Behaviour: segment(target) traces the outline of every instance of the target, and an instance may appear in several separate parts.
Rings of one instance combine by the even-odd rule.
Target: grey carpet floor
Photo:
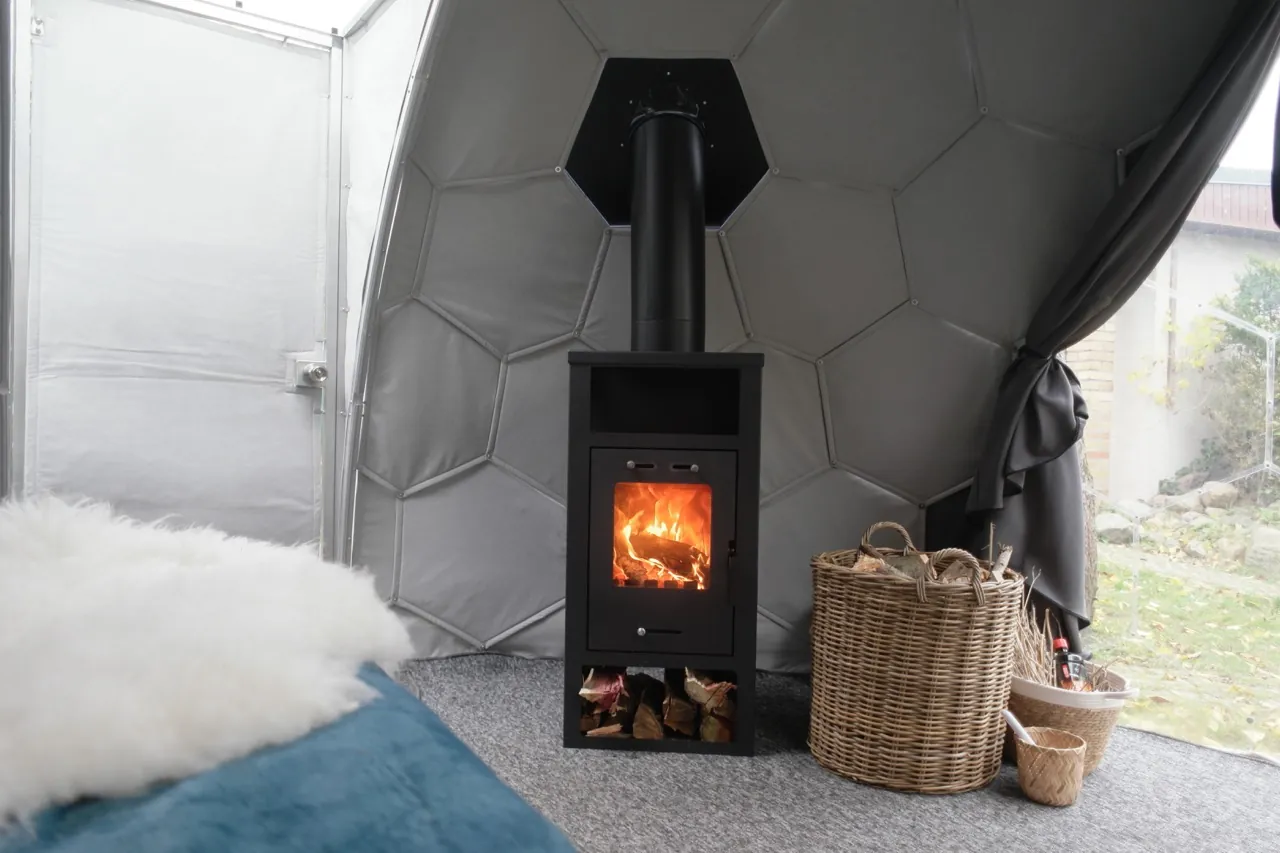
[[[567,750],[561,746],[562,668],[558,662],[476,656],[407,664],[399,678],[514,789],[557,824],[584,851],[900,851],[981,851],[985,853],[1072,853],[1090,851],[1280,851],[1280,767],[1138,732],[1118,729],[1101,768],[1087,779],[1079,804],[1066,810],[1041,807],[1023,798],[1011,766],[987,789],[964,795],[936,797],[895,793],[850,782],[818,767],[805,748],[809,691],[804,679],[761,674],[758,755],[752,758]]]

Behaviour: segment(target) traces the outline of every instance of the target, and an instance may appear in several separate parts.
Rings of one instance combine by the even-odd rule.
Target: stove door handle
[[[735,572],[734,565],[737,554],[736,549],[736,539],[731,539],[727,541],[725,551],[725,568],[724,573],[725,577],[724,586],[726,599],[732,600],[732,591],[731,587]]]

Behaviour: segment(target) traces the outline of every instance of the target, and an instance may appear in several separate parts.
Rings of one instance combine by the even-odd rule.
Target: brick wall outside
[[[1096,491],[1104,495],[1109,493],[1110,454],[1115,368],[1115,322],[1110,320],[1086,339],[1062,354],[1063,361],[1070,366],[1080,380],[1089,415],[1084,438],[1085,450]]]

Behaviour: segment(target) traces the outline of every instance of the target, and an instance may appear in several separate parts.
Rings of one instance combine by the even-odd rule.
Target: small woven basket
[[[1029,727],[1027,731],[1035,741],[1034,745],[1016,739],[1018,782],[1026,796],[1036,802],[1052,806],[1070,806],[1077,800],[1082,785],[1086,748],[1085,740],[1076,735],[1053,728]]]
[[[1002,711],[1009,697],[1015,635],[1024,581],[1013,572],[998,580],[990,578],[990,566],[955,548],[928,555],[916,550],[905,528],[885,521],[866,531],[860,549],[820,553],[811,562],[813,578],[811,752],[822,766],[856,781],[904,791],[939,794],[964,792],[987,786],[999,772],[1004,730]],[[925,569],[918,581],[873,570],[875,561],[913,556]],[[896,531],[905,542],[901,549],[873,548],[870,537],[883,528]],[[938,581],[968,573],[970,583]]]

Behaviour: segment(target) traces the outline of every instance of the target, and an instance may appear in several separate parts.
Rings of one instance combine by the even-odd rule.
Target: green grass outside
[[[1108,665],[1138,684],[1141,696],[1127,706],[1120,723],[1214,747],[1257,752],[1280,758],[1280,597],[1245,594],[1144,571],[1135,572],[1104,562],[1099,565],[1098,594],[1090,643],[1096,662]]]

